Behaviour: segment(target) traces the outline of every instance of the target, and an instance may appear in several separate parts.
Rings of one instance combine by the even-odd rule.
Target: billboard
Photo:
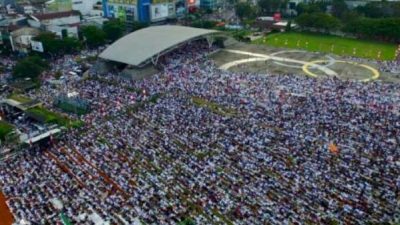
[[[151,20],[153,21],[157,20],[161,20],[167,17],[168,17],[168,12],[169,12],[168,8],[168,4],[166,3],[161,4],[151,5],[150,9],[151,13],[150,12]]]
[[[42,42],[34,41],[32,39],[31,43],[32,49],[33,51],[42,52],[43,54],[44,50]]]

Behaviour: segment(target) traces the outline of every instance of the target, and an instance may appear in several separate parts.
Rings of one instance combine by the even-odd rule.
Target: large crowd
[[[336,221],[347,224],[398,222],[400,217],[400,84],[376,82],[366,83],[333,78],[315,79],[294,75],[252,74],[219,70],[206,55],[216,48],[209,49],[204,42],[193,42],[161,58],[162,70],[157,74],[144,80],[127,80],[114,73],[103,74],[95,73],[84,79],[67,79],[62,86],[44,85],[38,90],[31,91],[30,96],[51,103],[57,94],[75,91],[90,103],[92,112],[78,117],[86,123],[82,129],[69,130],[60,140],[50,142],[49,148],[28,151],[19,157],[0,164],[0,185],[16,221],[23,219],[38,224],[56,224],[61,211],[75,224],[139,224],[139,220],[147,224],[175,224],[187,217],[199,224],[328,224]]]
[[[399,59],[390,61],[381,61],[377,64],[379,65],[379,70],[383,72],[386,72],[394,74],[400,74],[400,56]]]

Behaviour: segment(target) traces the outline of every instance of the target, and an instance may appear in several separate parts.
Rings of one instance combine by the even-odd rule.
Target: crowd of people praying
[[[364,82],[327,77],[318,79],[292,74],[258,74],[220,70],[208,56],[216,47],[209,48],[205,41],[195,41],[161,57],[159,73],[146,79],[132,80],[119,76],[116,72],[102,73],[93,71],[84,79],[67,79],[63,85],[45,84],[39,89],[30,91],[29,97],[42,100],[50,109],[57,110],[52,103],[57,95],[75,91],[92,106],[90,113],[80,116],[72,114],[68,116],[84,121],[84,127],[69,130],[57,140],[51,140],[45,148],[34,148],[0,164],[0,187],[16,221],[29,221],[33,224],[58,224],[61,211],[74,224],[120,224],[176,224],[188,217],[198,225],[215,224],[253,225],[258,224],[331,224],[337,222],[345,224],[388,223],[400,222],[400,83]],[[71,55],[59,61],[73,63]]]

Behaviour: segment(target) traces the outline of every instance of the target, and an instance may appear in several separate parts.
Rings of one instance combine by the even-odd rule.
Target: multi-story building
[[[45,3],[47,12],[54,12],[69,11],[73,10],[78,11],[84,16],[103,16],[103,12],[101,4],[101,0],[51,0]]]
[[[200,6],[201,8],[214,10],[218,8],[222,5],[222,1],[220,0],[200,0]]]
[[[78,27],[81,21],[79,13],[75,11],[67,11],[65,12],[56,12],[52,13],[36,14],[29,16],[28,22],[31,27],[37,28],[43,30],[52,32],[61,37],[64,32],[69,36],[78,37]]]
[[[145,23],[155,22],[159,22],[168,19],[176,17],[176,13],[175,0],[103,0],[103,4],[104,16],[108,18],[118,18],[126,22],[129,24],[130,22],[137,21]]]
[[[104,16],[110,18],[117,18],[123,21],[128,22],[136,21],[140,21],[138,7],[138,1],[136,0],[109,0],[107,1],[103,0],[103,4]]]
[[[48,11],[54,12],[67,11],[71,11],[72,9],[72,0],[51,0],[45,3],[46,9]]]

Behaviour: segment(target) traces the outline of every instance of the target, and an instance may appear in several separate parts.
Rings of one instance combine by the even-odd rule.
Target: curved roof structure
[[[162,26],[153,26],[133,32],[123,37],[112,44],[100,54],[100,58],[123,63],[135,66],[140,66],[150,61],[152,58],[169,51],[183,43],[200,38],[207,35],[218,33],[219,31],[172,25],[164,25]]]

